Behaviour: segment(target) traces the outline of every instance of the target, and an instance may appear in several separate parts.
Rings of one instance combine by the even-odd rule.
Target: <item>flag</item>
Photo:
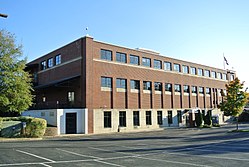
[[[222,56],[224,57],[224,61],[225,61],[226,65],[230,65],[229,64],[226,58],[225,57],[226,56]]]

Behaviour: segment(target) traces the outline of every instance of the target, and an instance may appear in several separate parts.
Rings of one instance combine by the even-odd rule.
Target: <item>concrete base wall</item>
[[[177,113],[177,109],[170,109],[171,112],[172,110],[172,115],[173,123],[171,124],[168,123],[168,111],[170,110],[160,109],[112,109],[108,110],[102,109],[94,109],[94,133],[102,133],[119,132],[140,131],[156,129],[170,127],[176,127],[183,126],[183,123],[178,123]],[[111,128],[104,128],[104,111],[111,111],[111,120],[112,118]],[[126,111],[126,127],[119,127],[119,111]],[[133,123],[133,111],[139,111],[139,118],[140,126],[134,126]],[[146,125],[146,111],[151,111],[151,120],[152,124],[150,125]],[[162,117],[163,123],[162,125],[158,125],[157,116],[157,111],[162,111]]]
[[[184,127],[189,126],[189,123],[187,123],[186,118],[189,113],[185,113],[184,110],[180,109],[95,109],[93,110],[94,118],[94,132],[95,134],[99,133],[122,132],[142,131],[149,130],[164,128],[175,127]],[[213,110],[212,111],[212,116],[217,115],[219,120],[219,124],[221,124],[225,122],[228,118],[223,116],[223,111],[222,113],[219,109],[215,109]],[[106,111],[110,111],[111,113],[111,127],[109,128],[105,128],[104,125],[104,112]],[[119,111],[126,111],[126,127],[119,127]],[[133,123],[133,111],[139,111],[139,118],[140,126],[134,126]],[[146,111],[151,111],[151,118],[152,124],[150,125],[146,125]],[[163,124],[158,126],[158,122],[157,111],[162,111],[162,116]],[[172,124],[168,124],[168,111],[172,111]],[[181,111],[182,121],[178,122],[177,111]],[[193,115],[193,121],[195,118],[193,113]]]
[[[57,126],[58,135],[67,133],[66,132],[66,113],[76,113],[77,115],[77,133],[87,134],[88,132],[88,110],[86,109],[47,109],[43,110],[32,110],[24,111],[22,114],[22,116],[29,116],[38,118],[42,118],[46,120],[47,120],[47,124],[54,125],[52,126]]]

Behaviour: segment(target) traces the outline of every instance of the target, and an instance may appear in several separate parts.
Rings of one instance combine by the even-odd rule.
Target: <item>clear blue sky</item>
[[[249,86],[248,68],[249,56],[249,0],[0,0],[0,13],[5,13],[10,16],[6,19],[0,18],[0,29],[5,29],[15,34],[19,43],[23,44],[24,55],[30,61],[72,41],[86,35],[85,27],[90,27],[87,33],[97,40],[132,48],[142,47],[158,51],[163,55],[176,58],[220,68],[223,68],[223,52],[230,65],[228,68],[236,70],[238,76],[241,81],[247,81],[245,86]]]

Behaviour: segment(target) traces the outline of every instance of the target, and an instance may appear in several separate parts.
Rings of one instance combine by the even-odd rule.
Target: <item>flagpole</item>
[[[225,62],[226,64],[224,57],[224,51],[223,54],[223,66],[225,71]]]

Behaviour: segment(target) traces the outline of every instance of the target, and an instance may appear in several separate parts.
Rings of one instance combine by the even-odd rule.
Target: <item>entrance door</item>
[[[66,134],[76,134],[77,132],[77,113],[66,113]]]

